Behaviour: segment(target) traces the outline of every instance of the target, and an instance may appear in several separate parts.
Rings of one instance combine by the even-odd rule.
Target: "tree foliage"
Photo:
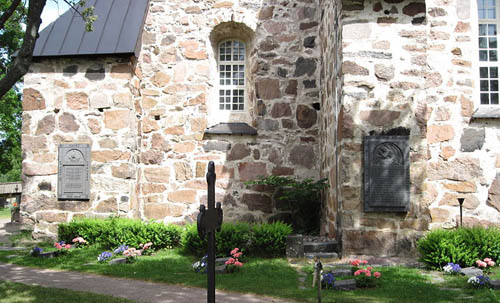
[[[22,103],[18,83],[28,70],[32,60],[32,56],[41,21],[40,17],[47,0],[0,0],[0,182],[20,180],[22,159],[21,154],[21,127]],[[81,10],[77,10],[78,6],[83,8],[86,4],[86,0],[61,0],[68,4],[79,13],[86,23],[86,30],[92,30],[92,25],[96,18],[93,7],[87,7]],[[15,51],[18,55],[13,58]]]
[[[19,181],[21,169],[21,137],[20,133],[21,127],[21,114],[22,110],[21,101],[21,96],[17,88],[13,87],[1,98],[0,113],[0,181]],[[14,2],[18,2],[18,4],[12,12],[9,19],[0,20],[2,25],[0,37],[0,74],[3,78],[11,62],[13,53],[21,47],[24,32],[21,25],[26,23],[26,6],[19,0],[0,0],[0,11],[7,12]]]
[[[40,17],[47,0],[34,0],[30,1],[22,0],[0,0],[3,6],[0,17],[0,40],[5,36],[6,41],[9,37],[4,35],[8,32],[6,29],[9,24],[13,25],[16,21],[21,22],[22,18],[25,22],[25,29],[20,46],[17,50],[17,56],[7,64],[8,66],[7,71],[2,73],[0,80],[0,98],[2,98],[27,72],[32,62],[35,45],[41,21]],[[61,0],[70,5],[82,17],[86,24],[86,30],[92,30],[92,25],[96,18],[94,14],[94,7],[85,7],[87,0]],[[1,49],[4,44],[0,44]]]

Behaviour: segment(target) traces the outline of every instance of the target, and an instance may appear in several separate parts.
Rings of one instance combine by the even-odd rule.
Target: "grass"
[[[100,247],[92,246],[82,249],[74,249],[64,256],[50,259],[36,258],[27,255],[29,251],[19,252],[17,257],[11,257],[16,253],[10,252],[0,252],[0,262],[9,262],[27,266],[87,272],[110,276],[130,278],[199,287],[206,287],[206,276],[192,271],[191,264],[195,261],[194,257],[182,255],[178,249],[163,250],[159,251],[153,256],[142,256],[136,263],[110,265],[97,263],[96,257],[104,250]],[[402,267],[383,267],[374,269],[382,273],[379,287],[372,289],[358,289],[354,291],[344,292],[322,290],[322,302],[435,302],[500,302],[496,297],[500,297],[500,292],[485,290],[477,290],[466,288],[466,279],[462,277],[447,277],[442,284],[436,284],[430,283],[430,279],[422,270]],[[285,259],[277,258],[273,259],[251,258],[246,258],[245,263],[240,272],[224,275],[217,275],[216,285],[218,289],[272,296],[292,299],[299,302],[317,302],[317,290],[311,288],[313,275],[309,275],[305,283],[306,289],[299,289],[298,274],[288,263]],[[302,270],[312,273],[312,266],[307,266]],[[50,250],[50,245],[45,243],[45,251]],[[460,288],[457,290],[451,290],[446,288]]]
[[[10,208],[0,208],[0,219],[10,219],[11,217],[11,213]]]
[[[134,301],[114,297],[89,293],[53,288],[47,288],[38,286],[34,286],[0,280],[0,301],[3,303],[35,302],[65,303],[69,300],[73,302],[86,303],[93,303],[97,302],[108,303],[121,303],[132,302]]]

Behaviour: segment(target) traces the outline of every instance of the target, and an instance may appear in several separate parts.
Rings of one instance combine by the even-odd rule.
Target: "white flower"
[[[447,265],[443,267],[443,270],[447,273],[451,273],[453,269],[451,265]]]
[[[479,279],[476,277],[470,277],[467,282],[473,284],[479,284]]]

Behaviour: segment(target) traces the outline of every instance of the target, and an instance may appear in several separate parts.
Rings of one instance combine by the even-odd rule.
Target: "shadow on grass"
[[[134,264],[119,264],[113,265],[97,263],[97,257],[104,249],[95,246],[82,249],[71,250],[67,255],[51,259],[34,258],[26,255],[7,259],[5,252],[0,252],[0,261],[15,263],[20,265],[87,272],[110,276],[121,277],[205,288],[206,284],[206,275],[197,273],[192,270],[191,264],[197,260],[193,257],[181,255],[177,249],[159,251],[153,256],[146,256],[139,258]],[[409,302],[423,303],[458,302],[499,302],[494,299],[495,293],[484,290],[461,289],[457,290],[444,290],[439,287],[460,286],[467,287],[458,280],[440,285],[432,284],[421,273],[418,269],[399,267],[386,267],[375,269],[382,273],[379,287],[372,289],[359,289],[354,291],[346,292],[323,290],[323,302],[388,302],[392,303]],[[305,283],[306,289],[298,289],[298,273],[283,259],[271,259],[249,258],[239,273],[217,275],[216,280],[217,289],[273,296],[292,299],[302,302],[317,302],[317,291],[311,288],[312,278],[310,272]]]
[[[111,303],[119,303],[134,302],[129,300],[118,298],[87,293],[54,288],[47,288],[38,286],[34,286],[18,283],[4,281],[0,281],[0,299],[2,303],[27,302],[40,302],[63,303],[67,303],[69,298],[70,299],[75,302],[84,303],[92,303],[96,302]]]

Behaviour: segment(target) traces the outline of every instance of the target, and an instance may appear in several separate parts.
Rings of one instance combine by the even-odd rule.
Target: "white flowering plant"
[[[450,262],[445,266],[443,267],[443,271],[448,274],[455,275],[461,273],[462,270],[459,264],[455,264]]]
[[[490,288],[490,281],[489,277],[481,275],[477,275],[479,276],[471,277],[469,278],[467,282],[475,288]]]

